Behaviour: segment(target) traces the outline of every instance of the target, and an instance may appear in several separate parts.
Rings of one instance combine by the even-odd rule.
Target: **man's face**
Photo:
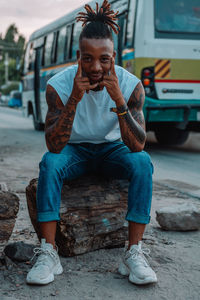
[[[78,52],[78,57],[80,57],[83,72],[83,76],[87,76],[92,84],[103,80],[103,76],[108,74],[110,70],[111,67],[112,57],[115,57],[116,53],[114,51],[114,47],[113,42],[109,39],[91,39],[83,38],[81,42],[80,43],[80,52]]]

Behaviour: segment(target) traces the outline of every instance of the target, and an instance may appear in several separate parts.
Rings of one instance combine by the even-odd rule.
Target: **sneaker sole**
[[[28,278],[26,279],[26,283],[32,285],[45,285],[50,283],[54,281],[54,275],[59,275],[63,273],[63,269],[61,264],[59,264],[48,277],[41,280],[35,280]]]
[[[155,276],[154,278],[150,277],[148,277],[142,280],[131,274],[130,275],[130,271],[127,266],[123,263],[121,263],[118,269],[118,271],[121,275],[125,276],[129,276],[129,280],[130,282],[138,285],[142,285],[146,284],[155,283],[157,282],[157,277]]]
[[[26,281],[27,284],[34,285],[45,285],[54,281],[54,274],[50,274],[48,277],[41,280],[36,281],[38,280],[36,280],[27,278]]]
[[[63,268],[61,264],[59,263],[55,269],[53,271],[54,275],[59,275],[63,273]]]

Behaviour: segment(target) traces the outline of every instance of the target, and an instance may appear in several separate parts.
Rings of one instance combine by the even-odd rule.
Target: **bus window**
[[[65,48],[64,52],[65,50],[65,57],[64,55],[65,60],[68,60],[72,58],[72,49],[71,44],[72,38],[73,26],[75,25],[68,25],[67,28],[66,39]]]
[[[47,37],[46,40],[44,54],[44,65],[47,66],[51,64],[51,60],[52,48],[54,37],[54,33],[50,33]]]
[[[191,1],[183,0],[168,0],[167,2],[164,0],[155,0],[155,37],[158,38],[191,39],[199,39],[200,29],[200,5],[199,0],[189,0]]]
[[[73,29],[73,33],[72,48],[72,59],[76,59],[77,58],[76,56],[76,52],[79,48],[79,37],[82,27],[81,22],[77,23],[75,23]]]
[[[57,53],[57,44],[58,36],[59,32],[57,31],[58,32],[54,32],[53,44],[52,46],[51,59],[51,63],[56,63]]]
[[[64,61],[65,49],[66,33],[66,27],[64,27],[60,29],[58,38],[57,49],[57,63],[63,63]]]
[[[43,49],[42,54],[41,62],[41,66],[44,66],[45,64],[45,48],[47,36],[45,36],[44,39]]]
[[[126,28],[126,38],[125,43],[127,47],[133,47],[134,33],[134,28],[136,12],[136,0],[130,0],[129,3],[128,14]]]
[[[35,53],[33,43],[31,48],[30,48],[29,63],[29,70],[32,71],[34,70],[35,57]]]
[[[30,69],[30,62],[31,52],[33,48],[33,43],[29,43],[27,46],[25,55],[24,64],[24,74],[26,74]]]

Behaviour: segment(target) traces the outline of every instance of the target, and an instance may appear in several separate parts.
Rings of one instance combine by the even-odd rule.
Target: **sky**
[[[25,36],[26,40],[28,40],[29,36],[36,30],[45,25],[51,22],[86,3],[90,2],[90,0],[0,0],[0,33],[2,33],[4,38],[6,30],[10,24],[15,23],[18,29],[19,33]]]

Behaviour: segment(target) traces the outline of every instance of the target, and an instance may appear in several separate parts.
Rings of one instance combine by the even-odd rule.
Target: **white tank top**
[[[85,93],[81,101],[78,103],[69,142],[72,143],[78,143],[85,142],[97,144],[119,140],[121,136],[117,114],[110,111],[110,108],[116,107],[115,102],[111,99],[105,87],[102,91],[89,91],[89,94]],[[47,83],[55,89],[65,106],[71,94],[73,86],[73,81],[77,71],[77,65],[73,65],[58,73],[50,79]],[[124,98],[127,103],[133,91],[140,80],[138,78],[121,67],[116,65],[115,70],[119,81],[119,85]]]

